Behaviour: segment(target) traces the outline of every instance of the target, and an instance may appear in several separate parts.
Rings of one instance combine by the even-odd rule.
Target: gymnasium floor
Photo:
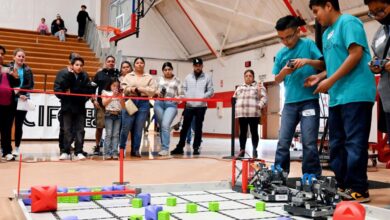
[[[191,155],[166,159],[162,159],[145,156],[141,159],[126,158],[124,170],[124,180],[128,181],[132,184],[156,184],[175,183],[208,182],[226,180],[230,180],[231,176],[231,162],[228,160],[221,160],[222,156],[226,156],[230,154],[230,139],[225,139],[203,138],[201,157],[192,159]],[[111,160],[104,161],[100,158],[87,159],[86,161],[68,161],[62,162],[56,161],[54,156],[52,161],[36,162],[33,158],[27,162],[22,163],[22,168],[21,189],[26,188],[36,185],[53,185],[73,187],[82,185],[87,186],[101,186],[111,184],[119,179],[119,162]],[[6,198],[13,196],[13,191],[17,186],[18,162],[2,162],[0,166],[0,210],[5,210],[0,213],[0,219],[10,219],[10,215],[17,219],[23,219],[17,217],[18,210],[15,205]],[[53,141],[24,141],[22,150],[28,155],[41,154],[45,152],[51,151],[53,157],[58,150],[58,143]],[[390,208],[390,188],[370,189],[371,201],[370,205],[381,207]],[[390,170],[386,170],[380,162],[376,168],[370,166],[368,174],[369,179],[390,184]],[[292,162],[290,177],[301,177],[300,162]],[[94,142],[86,141],[85,146],[85,151],[91,151]],[[148,145],[153,146],[152,142],[156,139],[151,133]],[[178,138],[172,137],[171,147],[177,143]],[[329,170],[324,170],[323,175],[333,175]],[[187,145],[186,149],[191,148]],[[45,155],[49,158],[51,155]]]

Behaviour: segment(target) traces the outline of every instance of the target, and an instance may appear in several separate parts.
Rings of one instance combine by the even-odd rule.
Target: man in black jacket
[[[64,147],[61,153],[60,160],[65,160],[69,158],[70,152],[70,147],[73,135],[72,134],[73,130],[76,134],[75,141],[75,154],[79,160],[84,160],[83,150],[85,118],[86,109],[85,104],[89,97],[55,94],[61,101],[61,107],[63,115],[64,129],[65,136]],[[58,92],[74,94],[94,94],[95,89],[90,81],[87,73],[83,72],[84,60],[80,57],[76,57],[71,61],[72,69],[60,81],[55,84],[54,91]]]
[[[85,31],[86,24],[86,20],[92,21],[90,17],[89,16],[88,12],[86,12],[87,7],[85,5],[81,5],[81,9],[78,14],[77,16],[78,28],[78,40],[81,40],[84,35]]]
[[[115,68],[115,58],[110,55],[106,57],[105,64],[105,68],[97,72],[93,80],[93,82],[97,84],[98,90],[98,95],[101,95],[103,89],[105,89],[110,82],[114,79],[118,79],[120,75],[119,70]],[[91,99],[92,102],[96,110],[96,131],[95,135],[96,141],[96,145],[94,148],[94,154],[99,156],[100,152],[101,142],[103,130],[105,126],[105,110],[100,97],[96,99]]]

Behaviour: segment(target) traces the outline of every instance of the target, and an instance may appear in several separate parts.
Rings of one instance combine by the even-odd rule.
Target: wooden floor
[[[202,156],[198,158],[185,157],[181,158],[161,159],[150,159],[146,156],[141,159],[135,159],[127,158],[124,166],[125,181],[129,181],[134,184],[152,184],[198,182],[202,182],[226,180],[230,180],[231,176],[231,162],[228,160],[222,160],[222,155],[228,155],[229,140],[217,139],[203,139]],[[22,169],[21,188],[28,188],[35,185],[53,185],[69,187],[76,186],[99,186],[111,184],[119,179],[119,161],[95,159],[89,159],[85,161],[45,162],[22,163]],[[17,188],[18,161],[13,162],[6,162],[0,163],[0,211],[0,219],[21,219],[18,213],[18,208],[8,198],[13,196],[13,190]],[[370,190],[371,197],[372,201],[370,205],[382,207],[390,207],[390,188],[386,189],[382,189]],[[369,179],[384,182],[390,183],[390,170],[386,170],[383,164],[379,163],[377,168],[370,168],[368,173]],[[290,177],[297,177],[301,176],[301,162],[292,162]],[[57,148],[55,142],[26,142],[25,147],[33,148],[39,146],[53,146]],[[86,148],[90,149],[94,142],[86,142]],[[323,175],[332,175],[332,172],[324,170]],[[177,142],[174,138],[173,142]]]

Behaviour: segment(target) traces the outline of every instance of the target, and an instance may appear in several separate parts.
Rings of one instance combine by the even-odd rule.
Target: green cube
[[[219,203],[217,202],[209,202],[209,207],[208,205],[209,211],[214,212],[218,212],[220,210]]]
[[[251,191],[255,189],[256,188],[252,185],[248,185],[249,192],[250,191]]]
[[[166,211],[162,211],[158,212],[158,220],[170,220],[170,213]]]
[[[186,209],[187,213],[196,213],[198,212],[197,208],[197,204],[193,203],[189,203],[188,205],[187,203]]]
[[[265,211],[266,209],[266,203],[262,201],[260,201],[256,203],[256,211]]]
[[[58,196],[57,198],[57,202],[60,203],[69,203],[69,201],[68,197],[62,196]],[[61,195],[61,193],[57,194],[60,195]]]
[[[142,199],[138,198],[133,198],[131,201],[132,207],[135,208],[141,208],[143,207],[143,203]]]
[[[101,200],[103,199],[102,195],[92,195],[91,198],[93,200]],[[97,188],[93,188],[92,187],[91,192],[101,192],[102,190],[103,189],[98,187]]]
[[[167,206],[176,206],[177,204],[177,199],[174,197],[171,197],[167,198],[166,202]]]
[[[68,199],[68,203],[78,203],[79,201],[79,197],[77,196],[69,196]],[[76,191],[75,189],[72,189],[68,190],[68,193],[75,193]]]
[[[129,220],[143,220],[143,216],[141,215],[133,215],[129,217]]]

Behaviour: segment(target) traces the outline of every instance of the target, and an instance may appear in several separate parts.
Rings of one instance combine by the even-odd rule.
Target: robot
[[[327,177],[323,179],[317,179],[314,174],[304,174],[301,181],[297,181],[296,186],[297,190],[300,190],[296,194],[292,196],[291,202],[283,206],[283,210],[293,215],[301,216],[318,219],[322,219],[332,215],[335,209],[337,203],[341,200],[339,195],[337,193],[336,180],[331,177]]]
[[[250,193],[256,198],[268,202],[286,202],[290,201],[291,197],[291,193],[290,189],[286,185],[287,177],[287,173],[283,171],[281,167],[272,165],[271,168],[267,168],[265,164],[259,163],[254,176],[250,183],[250,184],[254,186]]]

